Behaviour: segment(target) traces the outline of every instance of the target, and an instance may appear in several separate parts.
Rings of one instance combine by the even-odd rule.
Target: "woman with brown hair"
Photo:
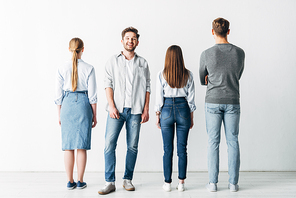
[[[156,102],[155,106],[156,118],[156,125],[162,131],[164,153],[163,160],[163,165],[165,181],[163,188],[166,191],[171,191],[172,160],[173,156],[174,140],[174,132],[176,127],[178,163],[178,173],[179,183],[177,187],[179,191],[185,191],[184,182],[186,178],[187,166],[187,142],[189,130],[193,127],[193,111],[196,109],[194,100],[195,94],[193,75],[189,70],[185,68],[181,47],[173,45],[168,48],[166,53],[164,69],[158,73],[156,83]]]
[[[57,78],[56,96],[55,101],[58,109],[59,123],[61,125],[62,143],[62,149],[64,152],[64,162],[68,180],[67,187],[68,189],[72,189],[76,188],[81,189],[85,188],[87,185],[83,180],[84,173],[86,165],[87,155],[86,150],[90,150],[91,146],[91,131],[93,127],[95,127],[97,122],[96,117],[96,105],[97,101],[96,80],[94,68],[93,66],[86,63],[81,59],[82,54],[84,50],[84,45],[82,40],[78,38],[73,38],[69,43],[69,50],[72,54],[72,60],[58,69]],[[78,177],[78,183],[74,182],[73,177],[73,173],[75,158],[75,149],[76,151],[76,161]]]

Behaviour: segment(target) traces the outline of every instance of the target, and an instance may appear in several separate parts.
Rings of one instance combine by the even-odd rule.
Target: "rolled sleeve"
[[[104,86],[105,90],[108,87],[112,88],[113,89],[114,89],[113,84],[112,71],[112,67],[111,60],[110,60],[106,63],[105,67],[105,71]]]
[[[64,80],[61,74],[60,75],[60,71],[58,69],[56,76],[56,90],[55,99],[54,101],[56,105],[61,105],[62,103],[62,102],[64,95],[63,84],[64,86]]]
[[[151,92],[151,85],[150,72],[148,64],[147,63],[146,74],[146,92],[152,93]]]
[[[195,99],[195,88],[193,76],[192,72],[190,72],[190,78],[189,82],[187,86],[188,86],[188,91],[187,96],[186,100],[187,99],[190,110],[190,112],[192,112],[196,110]]]
[[[161,78],[162,72],[160,72],[157,74],[156,81],[156,88],[155,93],[156,97],[155,108],[154,107],[155,112],[159,111],[161,112],[163,104],[164,96],[164,92],[162,84],[162,82]]]
[[[94,104],[97,103],[97,92],[96,79],[94,67],[89,75],[88,82],[88,96],[90,104]]]

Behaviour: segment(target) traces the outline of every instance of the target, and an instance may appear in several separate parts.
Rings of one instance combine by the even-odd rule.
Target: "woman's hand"
[[[194,124],[193,117],[193,113],[192,111],[190,115],[191,119],[191,122],[190,129],[192,129]]]
[[[58,119],[59,125],[61,125],[60,114],[61,109],[61,105],[57,105],[58,115]]]
[[[160,129],[161,129],[160,124],[160,114],[157,114],[156,117],[156,126]]]
[[[95,127],[97,123],[97,119],[96,116],[93,116],[92,124],[92,128],[94,128]]]

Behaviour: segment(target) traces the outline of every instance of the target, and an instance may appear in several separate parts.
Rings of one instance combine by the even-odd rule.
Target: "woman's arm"
[[[60,113],[61,109],[61,105],[57,105],[58,115],[59,126],[60,124],[61,126]]]
[[[96,112],[97,104],[95,103],[96,104],[91,104],[92,109],[93,113],[92,126],[93,129],[95,127],[97,123]]]

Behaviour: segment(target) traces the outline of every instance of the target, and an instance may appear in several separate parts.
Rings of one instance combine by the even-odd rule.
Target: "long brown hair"
[[[185,67],[183,58],[182,51],[180,47],[176,45],[171,45],[167,50],[165,60],[165,64],[163,72],[163,76],[171,88],[181,88],[185,86],[186,86],[189,76],[189,71]]]
[[[69,43],[69,48],[72,53],[73,51],[72,62],[72,73],[71,77],[72,83],[72,89],[73,93],[77,88],[78,76],[77,66],[78,66],[77,54],[79,54],[83,48],[84,46],[84,45],[83,41],[79,38],[72,38]]]

